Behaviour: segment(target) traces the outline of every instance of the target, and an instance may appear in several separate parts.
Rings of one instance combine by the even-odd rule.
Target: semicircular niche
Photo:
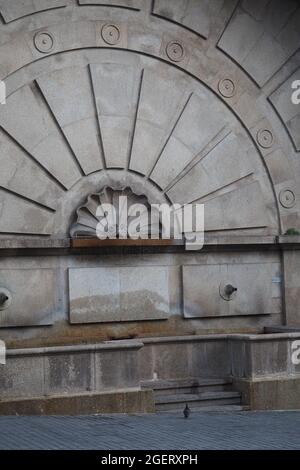
[[[8,97],[6,105],[1,108],[0,121],[0,159],[6,170],[0,173],[0,236],[15,235],[32,236],[68,236],[70,227],[61,232],[59,227],[65,225],[63,219],[59,222],[56,218],[67,216],[59,209],[76,187],[84,188],[80,198],[83,206],[90,194],[96,194],[102,189],[95,184],[93,188],[81,183],[93,175],[100,175],[104,172],[122,170],[129,175],[138,175],[155,186],[170,203],[205,203],[205,230],[214,232],[278,233],[278,215],[271,184],[260,156],[250,136],[219,97],[202,84],[178,69],[157,60],[126,51],[99,51],[79,51],[50,58],[46,73],[41,61],[27,68],[28,80]],[[80,204],[75,204],[74,213]]]
[[[105,239],[106,238],[143,238],[147,239],[151,237],[159,238],[162,232],[159,216],[159,212],[156,224],[151,223],[151,205],[145,195],[138,195],[133,192],[131,188],[127,187],[121,190],[116,190],[110,187],[105,187],[100,193],[89,195],[85,204],[78,208],[76,212],[76,217],[70,231],[71,238],[89,237]]]

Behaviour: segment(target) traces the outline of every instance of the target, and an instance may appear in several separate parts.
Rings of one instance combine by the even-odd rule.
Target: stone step
[[[191,410],[191,414],[203,412],[238,412],[249,411],[251,407],[244,405],[209,405],[211,406],[192,407]],[[169,413],[176,414],[180,413],[183,417],[183,406],[182,408],[166,410],[157,410],[158,413],[164,413],[168,414]]]
[[[232,380],[223,378],[204,378],[186,377],[188,378],[176,379],[167,379],[155,380],[143,381],[140,386],[144,389],[152,389],[154,392],[154,396],[157,397],[169,394],[171,395],[176,394],[180,394],[191,393],[195,394],[206,391],[222,391],[231,390],[232,386]]]
[[[155,405],[157,411],[178,410],[182,410],[187,402],[191,410],[211,406],[236,405],[241,405],[241,395],[239,392],[231,391],[208,391],[195,394],[188,393],[186,394],[181,394],[177,393],[173,394],[168,394],[161,396],[155,397]]]

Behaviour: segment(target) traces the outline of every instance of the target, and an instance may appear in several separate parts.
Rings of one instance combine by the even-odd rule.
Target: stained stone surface
[[[183,266],[183,283],[184,315],[186,318],[197,317],[255,315],[278,313],[282,307],[278,305],[275,299],[279,299],[281,295],[280,288],[280,280],[276,277],[280,271],[280,266],[276,264],[260,265],[262,264],[248,265],[231,264],[233,265]],[[228,300],[222,296],[223,289],[227,284],[232,285],[237,288],[237,292]]]
[[[102,157],[102,151],[100,146],[99,131],[97,126],[89,73],[87,68],[82,69],[74,67],[51,73],[46,77],[38,79],[37,83],[40,88],[64,134],[78,161],[85,174],[102,169],[103,168]],[[82,139],[83,134],[86,138]]]
[[[12,301],[10,305],[7,309],[0,311],[0,327],[18,327],[44,325],[51,325],[53,322],[53,316],[58,308],[58,294],[55,269],[0,269],[0,286],[5,288],[11,293]]]
[[[299,106],[291,103],[292,82],[299,79],[299,1],[215,0],[209,2],[205,0],[86,0],[0,0],[0,79],[5,81],[7,92],[6,105],[0,105],[0,237],[4,244],[1,271],[11,271],[16,280],[15,299],[22,299],[12,317],[2,313],[3,327],[48,323],[51,311],[57,328],[0,330],[6,341],[73,341],[74,324],[98,322],[93,328],[76,330],[77,338],[88,340],[93,334],[104,339],[116,334],[133,335],[190,334],[201,331],[260,331],[266,326],[299,321],[299,241],[294,242],[293,253],[286,255],[290,245],[275,238],[290,229],[300,230],[299,203],[300,162],[299,157]],[[206,231],[218,242],[209,245],[210,253],[116,254],[108,258],[70,250],[69,234],[77,211],[91,194],[98,194],[105,185],[121,190],[128,185],[136,195],[145,194],[149,201],[175,203],[204,203]],[[232,276],[241,284],[236,309],[220,306],[213,295],[224,265],[233,266]],[[34,270],[37,276],[46,269],[57,272],[58,288],[41,275],[39,289],[33,302],[30,275],[26,284],[19,281],[24,269]],[[198,275],[190,275],[182,286],[181,267],[188,265],[191,270],[207,270],[209,281],[199,286]],[[80,274],[82,269],[101,271],[101,283],[91,274]],[[188,320],[183,318],[183,297],[189,311],[194,312]],[[69,316],[68,277],[69,268],[72,296]],[[272,277],[284,279],[280,294]],[[123,322],[112,332],[106,321]],[[210,315],[198,317],[199,305]],[[26,251],[29,245],[49,248]],[[78,292],[85,305],[76,306]],[[235,237],[245,240],[235,249]],[[60,301],[58,310],[54,307],[57,291]],[[128,326],[123,320],[133,320],[138,324]],[[4,275],[3,284],[14,280]],[[165,265],[170,271],[170,288]],[[163,322],[140,321],[169,319]],[[283,263],[278,254],[284,250]],[[188,308],[185,296],[192,300]],[[82,294],[76,284],[82,284]]]
[[[38,11],[44,11],[53,9],[63,7],[69,4],[69,0],[24,0],[20,1],[4,0],[0,0],[0,11],[2,16],[7,23],[22,17],[36,13]]]
[[[285,124],[286,128],[290,135],[298,152],[300,151],[300,105],[293,103],[292,99],[292,93],[296,93],[297,89],[299,90],[300,70],[299,69],[289,77],[286,80],[278,89],[274,91],[270,97],[271,102],[272,102],[282,119]],[[298,84],[297,88],[292,87],[294,83]],[[297,99],[299,99],[299,91],[297,94]]]
[[[168,0],[155,0],[153,3],[153,13],[166,19],[177,22],[190,29],[198,33],[206,39],[211,31],[211,26],[215,17],[222,15],[226,2],[222,0],[218,1],[210,1],[172,0],[171,2]]]
[[[275,71],[279,69],[295,52],[299,46],[300,34],[298,26],[300,15],[299,4],[297,1],[281,2],[274,0],[267,2],[243,0],[240,5],[236,10],[221,38],[218,46],[239,63],[256,81],[261,86],[272,77]]]
[[[97,268],[69,269],[70,302],[70,323],[117,322],[124,321],[164,319],[168,318],[169,310],[169,291],[168,268],[160,267],[135,267],[111,268]]]

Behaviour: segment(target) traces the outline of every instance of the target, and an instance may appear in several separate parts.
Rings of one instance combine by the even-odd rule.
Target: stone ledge
[[[242,393],[242,403],[250,406],[250,410],[275,410],[300,409],[300,377],[295,377],[278,376],[274,377],[264,377],[252,379],[234,379],[234,388]]]
[[[0,415],[70,415],[120,413],[151,413],[155,411],[153,392],[152,390],[141,390],[139,391],[114,392],[91,394],[83,394],[64,396],[58,396],[35,398],[0,401]]]
[[[116,341],[109,341],[96,344],[79,345],[63,346],[57,346],[41,348],[7,349],[7,357],[16,356],[30,356],[39,355],[56,354],[73,353],[90,352],[108,350],[137,350],[143,347],[143,342],[139,341],[131,340],[120,340]]]
[[[70,248],[71,242],[69,238],[64,238],[58,239],[41,237],[31,238],[21,237],[23,238],[15,237],[13,238],[0,238],[0,250],[8,250],[31,249],[63,249]]]
[[[264,334],[269,334],[288,333],[300,333],[300,326],[294,325],[296,326],[290,325],[280,325],[276,326],[264,327]]]
[[[278,241],[278,243],[283,244],[300,244],[300,235],[283,235],[277,237]]]
[[[272,333],[268,334],[264,333],[258,334],[213,334],[201,335],[179,336],[155,337],[139,338],[145,344],[172,343],[190,342],[207,341],[226,340],[245,341],[270,341],[272,340],[283,339],[281,340],[300,338],[300,331],[298,332]]]
[[[109,240],[87,239],[56,238],[46,237],[36,237],[26,238],[12,237],[10,238],[0,238],[0,251],[18,251],[52,250],[80,253],[81,251],[85,252],[89,250],[94,251],[128,250],[130,251],[134,250],[175,251],[185,251],[184,240]],[[252,235],[211,235],[205,235],[205,242],[203,250],[218,249],[227,249],[234,247],[247,250],[255,247],[256,249],[269,247],[272,249],[280,249],[284,247],[291,249],[300,249],[300,236]]]

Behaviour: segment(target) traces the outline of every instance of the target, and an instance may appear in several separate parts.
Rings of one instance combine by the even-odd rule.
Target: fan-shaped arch
[[[43,73],[42,66],[33,78],[10,95],[0,118],[0,136],[2,147],[5,151],[7,172],[2,177],[0,194],[3,207],[14,208],[7,213],[2,212],[1,234],[67,235],[69,229],[62,218],[66,216],[59,208],[69,200],[68,193],[89,175],[103,175],[115,168],[115,175],[136,174],[157,187],[162,195],[173,203],[203,202],[207,209],[206,226],[209,231],[249,231],[253,233],[278,233],[278,222],[276,208],[271,185],[260,156],[244,128],[219,98],[206,87],[183,72],[156,60],[135,54],[131,60],[132,53],[116,51],[116,59],[112,51],[108,62],[106,51],[88,52],[83,52],[86,64],[79,60],[80,52],[76,53],[78,64],[69,65],[62,56],[56,69]],[[93,191],[87,187],[80,197],[85,198]]]

